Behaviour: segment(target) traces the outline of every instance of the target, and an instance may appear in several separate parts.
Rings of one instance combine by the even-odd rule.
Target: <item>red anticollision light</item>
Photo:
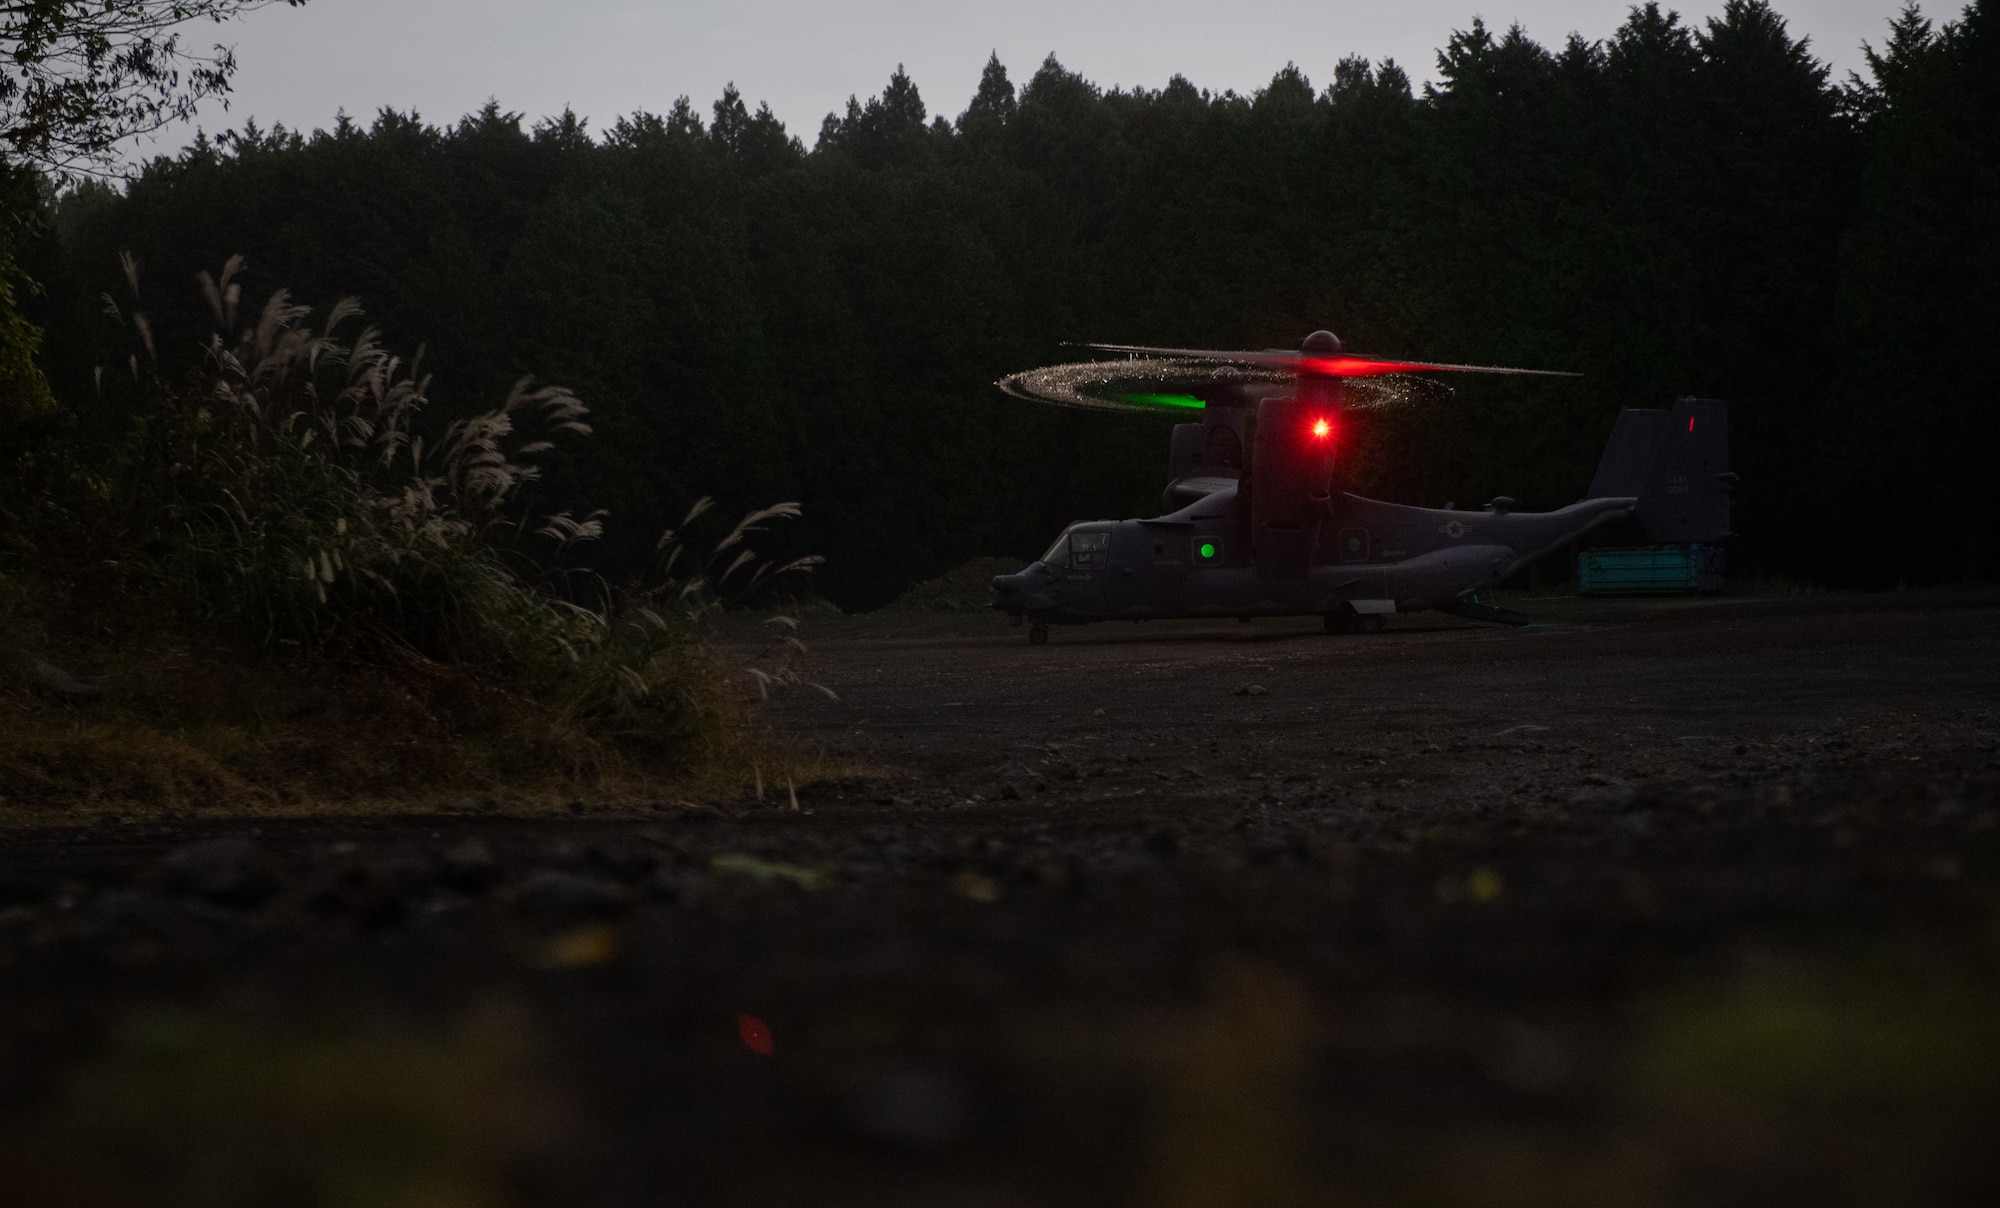
[[[1690,416],[1688,426],[1688,431],[1693,432],[1695,428],[1695,417]]]
[[[739,1014],[737,1021],[739,1035],[744,1045],[752,1051],[760,1055],[769,1056],[774,1052],[774,1040],[770,1029],[760,1018],[747,1014]]]
[[[1313,423],[1311,431],[1314,437],[1323,440],[1330,436],[1332,429],[1331,423],[1326,418],[1319,418]]]

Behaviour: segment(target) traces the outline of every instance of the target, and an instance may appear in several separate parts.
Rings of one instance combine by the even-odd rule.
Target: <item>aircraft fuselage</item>
[[[1470,511],[1410,507],[1341,494],[1327,500],[1312,558],[1293,576],[1259,573],[1251,548],[1249,510],[1236,487],[1225,487],[1169,514],[1154,518],[1072,524],[1043,557],[1016,574],[995,577],[996,609],[1045,624],[1121,619],[1380,614],[1438,608],[1487,587],[1615,517],[1631,513],[1636,497],[1592,498],[1549,513],[1522,513],[1499,507]]]

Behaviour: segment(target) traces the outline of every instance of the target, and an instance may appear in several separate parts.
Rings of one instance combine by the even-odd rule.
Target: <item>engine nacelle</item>
[[[1201,489],[1187,490],[1180,487],[1181,480],[1193,477],[1204,481],[1239,478],[1243,467],[1243,438],[1248,401],[1237,401],[1224,394],[1218,399],[1208,403],[1200,423],[1176,424],[1172,431],[1168,470],[1168,485],[1162,496],[1162,511],[1173,512],[1204,493]]]
[[[1259,404],[1251,467],[1250,510],[1254,565],[1261,576],[1283,579],[1305,579],[1331,492],[1340,419],[1340,384],[1337,379],[1301,377],[1295,397],[1266,399]]]

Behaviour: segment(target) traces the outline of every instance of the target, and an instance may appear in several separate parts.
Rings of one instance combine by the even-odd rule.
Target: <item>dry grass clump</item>
[[[705,499],[659,541],[659,565],[647,581],[583,601],[550,592],[519,546],[540,538],[555,561],[602,532],[603,514],[527,517],[519,499],[555,442],[588,436],[587,409],[570,391],[521,379],[497,409],[438,428],[423,425],[429,378],[387,349],[348,299],[318,317],[280,291],[241,322],[240,258],[200,281],[215,327],[196,364],[177,374],[162,364],[128,257],[129,301],[105,303],[136,345],[122,372],[99,373],[97,397],[56,423],[19,431],[13,482],[0,501],[0,813],[148,803],[165,809],[270,807],[481,791],[625,787],[744,762],[744,712],[773,686],[796,682],[796,643],[774,642],[769,663],[732,680],[705,639],[705,626],[725,602],[817,561],[773,565],[750,548],[756,534],[799,513],[792,503],[752,512],[698,557],[688,544],[711,510]]]
[[[126,719],[106,721],[82,718],[64,725],[28,715],[17,707],[4,713],[6,729],[0,732],[0,807],[10,812],[42,813],[54,806],[75,817],[78,804],[92,807],[90,814],[140,801],[172,812],[255,799],[250,784],[201,743]]]

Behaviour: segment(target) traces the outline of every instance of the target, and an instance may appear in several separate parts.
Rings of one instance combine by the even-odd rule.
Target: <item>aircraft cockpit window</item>
[[[1044,563],[1054,566],[1066,565],[1069,535],[1066,531],[1057,537],[1054,542],[1039,560]]]
[[[1108,552],[1110,533],[1101,531],[1095,532],[1074,532],[1070,534],[1070,563],[1072,568],[1082,570],[1098,569],[1104,565]]]

